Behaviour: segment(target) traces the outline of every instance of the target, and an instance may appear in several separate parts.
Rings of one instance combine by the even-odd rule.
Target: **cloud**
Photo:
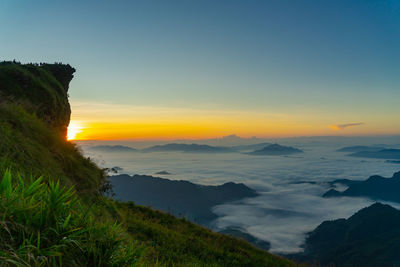
[[[360,123],[353,123],[343,124],[333,125],[329,125],[329,129],[330,128],[334,130],[342,130],[349,127],[357,126],[365,124],[362,122],[358,122]]]

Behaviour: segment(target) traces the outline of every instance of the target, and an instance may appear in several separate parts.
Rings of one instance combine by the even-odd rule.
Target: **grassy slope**
[[[18,225],[24,225],[23,230],[27,236],[15,238],[10,248],[1,247],[1,256],[11,251],[22,259],[26,259],[27,255],[34,255],[33,259],[46,259],[40,263],[30,262],[39,265],[70,265],[73,258],[83,260],[76,265],[84,263],[96,266],[123,265],[132,265],[134,261],[139,266],[292,266],[291,262],[258,249],[241,240],[212,232],[202,227],[158,211],[128,203],[120,203],[104,197],[97,193],[104,182],[104,173],[88,159],[84,157],[74,145],[66,141],[62,128],[69,116],[69,105],[66,99],[66,90],[61,90],[69,85],[59,77],[60,83],[48,70],[52,65],[42,66],[9,64],[0,64],[0,176],[4,174],[7,168],[11,168],[10,176],[16,177],[17,172],[22,175],[22,180],[27,181],[32,177],[44,176],[43,188],[48,188],[50,180],[60,180],[62,185],[68,188],[74,186],[79,204],[53,220],[54,225],[64,224],[67,217],[71,217],[68,222],[74,222],[87,232],[92,241],[90,245],[81,244],[80,254],[74,249],[64,249],[50,242],[47,246],[61,249],[58,255],[42,254],[47,248],[33,249],[27,254],[18,254],[19,249],[28,241],[37,244],[37,239],[41,240],[41,234],[48,235],[48,240],[58,241],[47,232],[48,225],[32,224],[26,223],[26,216],[17,216],[19,212],[9,213],[9,209],[2,205],[0,211],[3,221],[7,220]],[[14,178],[15,189],[11,195],[2,195],[1,202],[17,201],[15,208],[40,200],[44,200],[49,192],[43,189],[34,195],[14,198],[23,188]],[[44,204],[30,207],[32,213],[42,217]],[[5,226],[0,224],[0,237],[5,242],[10,235]],[[68,201],[62,199],[60,206],[70,205]],[[44,93],[49,99],[43,102],[39,102]],[[99,261],[98,255],[104,255],[104,262]],[[58,75],[62,70],[62,65],[57,65]],[[103,233],[101,237],[92,233],[97,231]],[[20,202],[15,199],[26,199],[26,202]],[[94,255],[91,262],[87,255]],[[23,185],[28,188],[32,182]],[[126,250],[120,250],[121,244]],[[28,94],[24,90],[31,90]]]

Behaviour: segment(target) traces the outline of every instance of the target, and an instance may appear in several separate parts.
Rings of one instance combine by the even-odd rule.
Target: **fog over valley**
[[[333,188],[339,191],[346,190],[346,186],[337,184],[333,185],[328,182],[338,179],[365,180],[375,174],[387,177],[400,170],[400,166],[381,159],[352,157],[349,146],[362,145],[366,149],[371,146],[397,149],[400,148],[400,138],[395,136],[378,138],[356,137],[311,137],[273,140],[259,139],[215,140],[183,141],[143,143],[138,142],[92,141],[82,141],[78,142],[85,153],[101,166],[110,168],[116,166],[121,169],[117,173],[148,175],[174,180],[183,180],[202,185],[219,185],[229,182],[242,183],[258,192],[258,196],[241,199],[212,207],[212,212],[218,217],[208,226],[219,232],[231,227],[238,228],[258,239],[270,242],[270,251],[276,253],[292,253],[301,251],[307,232],[311,231],[323,221],[349,217],[362,208],[369,206],[376,201],[362,197],[350,197],[322,198],[323,193]],[[128,152],[101,152],[89,148],[95,146],[112,146],[117,145],[140,149],[171,143],[206,144],[210,146],[223,146],[228,147],[244,145],[254,149],[252,145],[264,142],[294,147],[305,152],[286,155],[272,155],[254,156],[235,151],[230,153],[205,153],[172,151],[147,153],[134,151]],[[398,203],[389,203],[394,207],[400,207]]]

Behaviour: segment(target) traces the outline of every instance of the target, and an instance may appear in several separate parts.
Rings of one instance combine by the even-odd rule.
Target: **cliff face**
[[[34,114],[50,126],[59,130],[64,137],[69,124],[71,111],[68,99],[68,90],[70,81],[72,80],[75,69],[69,65],[59,64],[21,64],[13,62],[2,62],[0,65],[0,102],[14,102],[22,106],[28,111]]]
[[[68,88],[75,69],[68,65],[60,64],[21,64],[13,62],[0,62],[0,171],[2,167],[27,173],[27,175],[53,177],[60,180],[68,186],[73,185],[80,193],[91,194],[98,190],[105,178],[103,172],[92,162],[84,157],[72,143],[66,141],[66,134],[71,112],[68,97]]]

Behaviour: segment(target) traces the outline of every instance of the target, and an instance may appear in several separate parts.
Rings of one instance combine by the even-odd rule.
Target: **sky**
[[[70,139],[141,139],[210,138],[232,134],[248,137],[279,137],[325,135],[400,135],[400,63],[400,1],[355,1],[286,0],[268,1],[229,0],[211,1],[206,0],[158,1],[153,0],[133,1],[30,1],[0,0],[0,60],[14,60],[25,62],[59,62],[68,63],[77,69],[69,91],[72,113]]]

